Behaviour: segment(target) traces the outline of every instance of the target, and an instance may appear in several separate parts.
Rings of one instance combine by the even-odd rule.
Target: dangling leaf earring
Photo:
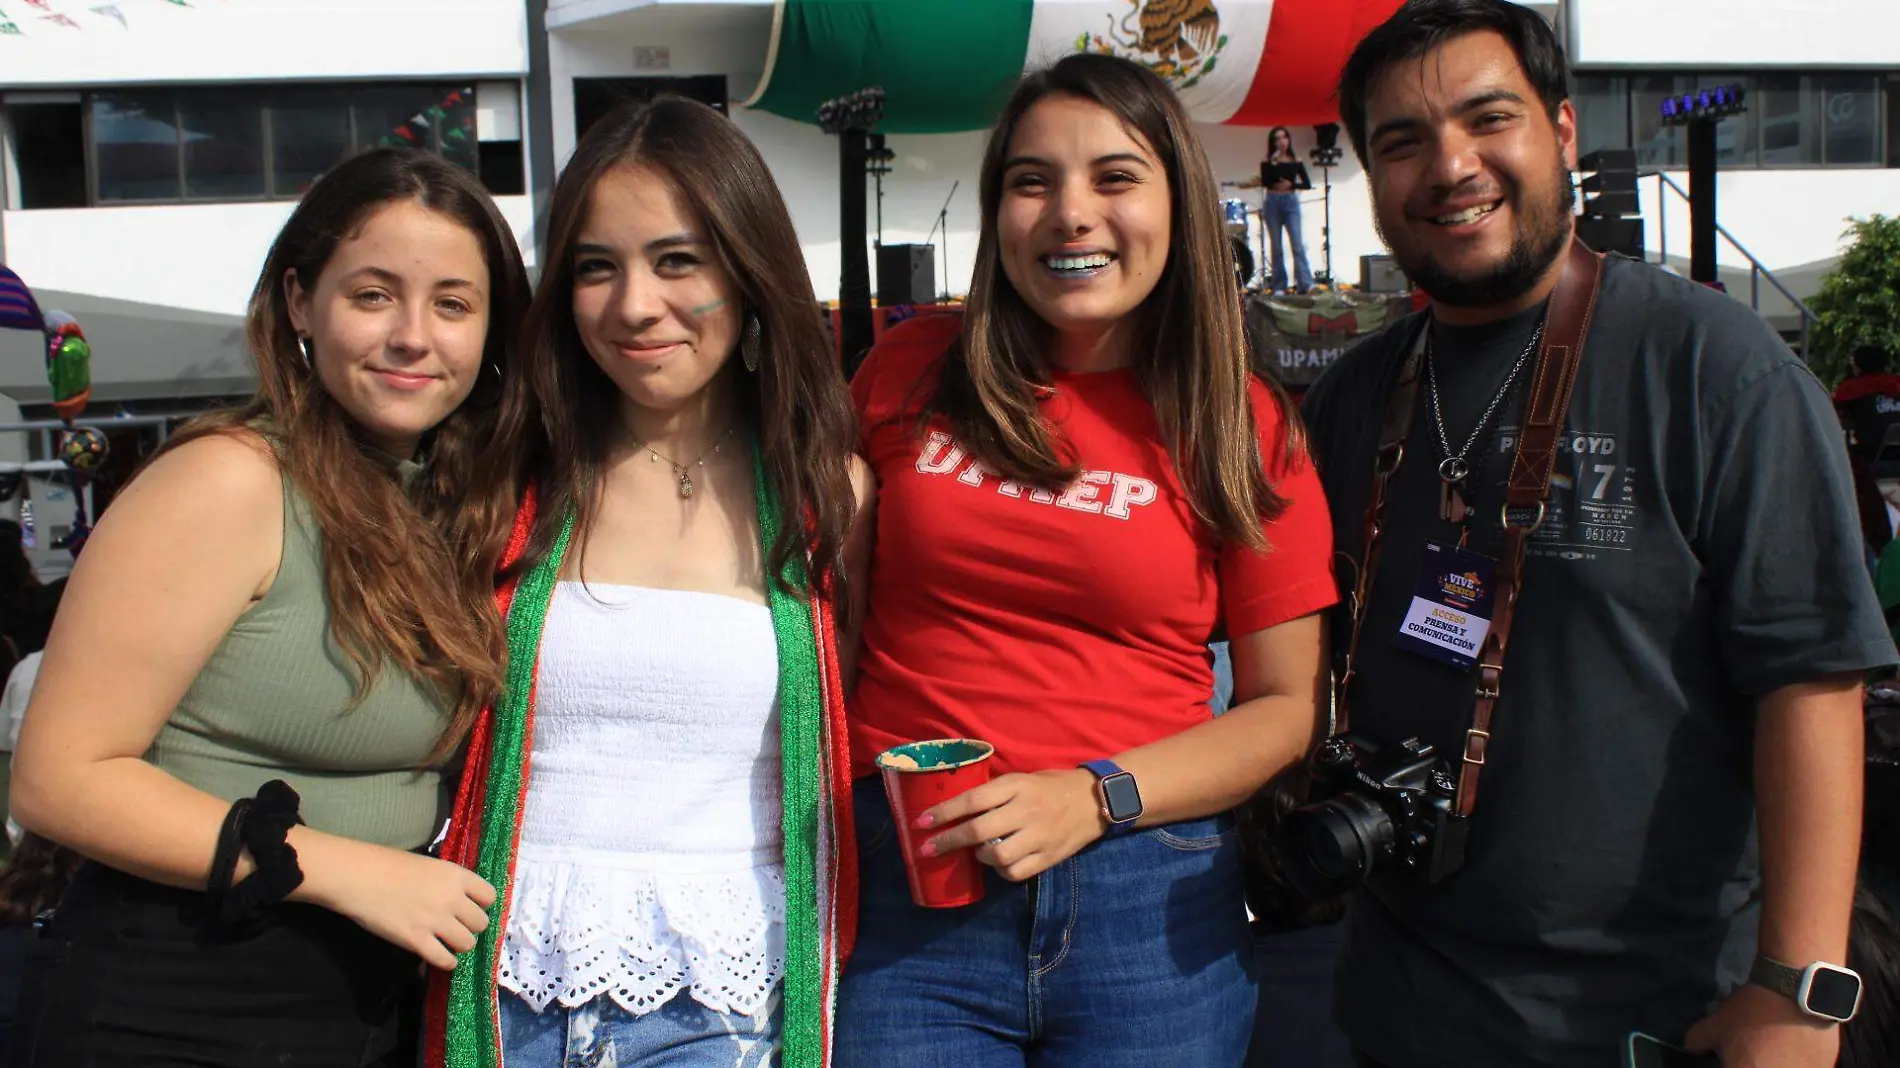
[[[756,372],[759,366],[761,353],[761,326],[757,316],[749,316],[747,321],[741,346],[741,353],[744,366],[748,372]]]
[[[311,336],[301,333],[298,337],[298,344],[308,368],[314,369],[313,346]]]

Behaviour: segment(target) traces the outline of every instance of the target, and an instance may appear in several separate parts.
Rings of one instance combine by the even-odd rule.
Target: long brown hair
[[[583,348],[573,313],[574,252],[598,180],[616,168],[638,166],[666,175],[696,217],[743,304],[743,317],[758,322],[761,334],[758,372],[743,372],[734,358],[720,373],[744,375],[736,391],[742,420],[755,434],[779,507],[780,535],[766,557],[770,576],[784,588],[785,566],[796,557],[807,560],[814,583],[826,583],[844,606],[839,558],[855,506],[847,466],[857,437],[855,419],[836,353],[827,340],[792,219],[767,166],[752,143],[724,115],[696,101],[665,95],[623,104],[589,128],[560,178],[551,202],[539,285],[522,330],[524,374],[508,383],[495,466],[512,468],[518,485],[535,484],[540,511],[527,562],[546,553],[570,508],[576,516],[575,544],[581,544],[597,510],[599,478],[620,421],[619,389]],[[482,561],[491,569],[499,556],[507,526],[493,527]]]
[[[27,831],[0,873],[0,928],[30,924],[41,913],[56,906],[85,860],[81,854]]]
[[[1266,482],[1248,393],[1249,363],[1230,245],[1219,210],[1218,186],[1186,111],[1165,81],[1137,63],[1101,54],[1079,52],[1023,79],[988,141],[980,173],[981,230],[962,337],[946,357],[927,412],[948,420],[960,442],[1001,476],[1053,488],[1068,484],[1080,473],[1072,457],[1059,450],[1040,408],[1036,389],[1052,379],[1046,352],[1050,329],[1020,297],[1001,266],[998,227],[1005,162],[1017,124],[1032,106],[1050,95],[1070,96],[1100,104],[1152,146],[1166,172],[1172,199],[1172,246],[1164,272],[1142,308],[1135,344],[1135,368],[1197,516],[1223,539],[1265,549],[1261,518],[1277,518],[1286,503]],[[1277,383],[1268,380],[1285,416],[1289,455],[1298,439],[1297,417]]]
[[[1268,143],[1268,161],[1279,161],[1280,157],[1276,144],[1279,135],[1283,133],[1287,135],[1286,157],[1295,162],[1299,159],[1293,147],[1290,129],[1284,126],[1275,126],[1269,130],[1267,139]]]
[[[473,175],[435,155],[408,149],[383,149],[353,157],[324,175],[307,192],[272,245],[250,301],[245,334],[260,378],[256,397],[244,407],[202,418],[169,439],[160,453],[201,437],[264,428],[280,467],[308,504],[321,534],[331,635],[354,669],[357,700],[369,691],[386,660],[431,686],[455,706],[434,756],[449,753],[499,689],[503,641],[490,581],[461,566],[460,544],[470,530],[486,530],[506,493],[476,469],[475,456],[494,434],[501,381],[515,374],[512,343],[529,295],[527,276],[511,230]],[[383,205],[407,200],[456,220],[478,239],[489,272],[490,303],[482,368],[471,396],[423,439],[424,472],[407,491],[389,466],[359,444],[357,424],[325,390],[302,354],[288,308],[284,279],[292,271],[306,291],[313,290],[336,248]]]

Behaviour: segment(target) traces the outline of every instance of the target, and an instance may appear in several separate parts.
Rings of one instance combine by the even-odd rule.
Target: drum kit
[[[1266,250],[1266,226],[1261,207],[1235,197],[1220,201],[1225,228],[1230,236],[1240,287],[1249,294],[1264,293],[1270,281],[1269,260]],[[1240,182],[1222,181],[1222,189],[1242,187]]]

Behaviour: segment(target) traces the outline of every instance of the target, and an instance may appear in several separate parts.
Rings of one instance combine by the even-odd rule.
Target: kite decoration
[[[83,490],[92,473],[105,461],[109,450],[107,438],[99,429],[75,427],[74,420],[84,411],[91,394],[91,347],[75,318],[63,311],[42,312],[32,293],[18,274],[0,264],[0,328],[38,332],[44,338],[46,373],[52,392],[52,407],[65,426],[58,452],[74,494],[74,520],[71,532],[62,546],[76,556],[89,534]]]
[[[147,23],[154,14],[147,5],[135,6],[133,15],[128,16],[125,3],[97,0],[8,0],[7,7],[18,14],[12,15],[0,10],[0,38],[44,36],[71,30],[83,31],[116,28],[120,31],[130,30],[132,21]],[[195,15],[207,7],[202,2],[194,4],[185,0],[160,0],[166,7],[156,15],[161,20],[179,15]],[[19,4],[25,4],[28,10],[20,12]]]
[[[437,103],[414,114],[380,140],[379,147],[428,147],[428,131],[436,124],[441,124],[453,118],[453,110],[474,98],[475,90],[472,85],[451,92]],[[472,109],[466,109],[455,125],[444,125],[441,132],[445,141],[460,141],[474,134],[475,117]]]

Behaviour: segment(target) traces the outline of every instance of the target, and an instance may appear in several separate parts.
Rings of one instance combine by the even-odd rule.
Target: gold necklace
[[[677,480],[679,496],[684,499],[694,496],[695,486],[690,474],[691,467],[705,467],[706,457],[718,454],[721,450],[724,439],[732,433],[731,425],[717,438],[711,446],[689,465],[680,463],[658,452],[643,442],[639,446],[650,454],[650,462],[656,463],[663,460],[670,465]]]

